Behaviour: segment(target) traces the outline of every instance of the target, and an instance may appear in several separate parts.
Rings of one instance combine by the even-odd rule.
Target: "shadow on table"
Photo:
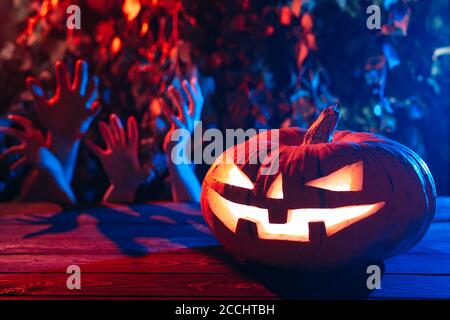
[[[383,261],[376,261],[363,265],[336,269],[332,271],[319,273],[310,273],[299,271],[278,269],[251,262],[240,263],[228,252],[224,248],[211,250],[213,248],[199,249],[198,250],[222,260],[226,264],[232,266],[235,271],[247,277],[257,281],[277,296],[283,299],[303,299],[308,300],[315,299],[320,300],[331,299],[358,300],[367,298],[372,291],[367,288],[367,281],[372,272],[367,273],[367,267],[370,265],[376,265],[380,267],[381,271],[380,279],[385,269]]]
[[[329,272],[317,273],[308,273],[296,271],[292,271],[280,270],[252,263],[248,263],[242,266],[242,271],[249,276],[257,280],[279,297],[289,299],[366,299],[372,291],[367,288],[367,280],[372,273],[367,274],[367,267],[372,264],[379,266],[383,275],[384,271],[384,263],[381,261],[361,266],[349,267],[337,269]]]
[[[27,219],[17,219],[21,222],[36,225],[49,225],[48,228],[26,235],[25,238],[32,238],[46,235],[66,232],[75,230],[79,227],[77,218],[82,214],[86,214],[97,220],[96,226],[99,232],[114,242],[122,253],[129,256],[137,256],[144,255],[155,250],[155,246],[144,245],[136,241],[136,238],[147,238],[167,240],[174,244],[178,244],[187,247],[214,245],[218,242],[207,232],[199,231],[198,226],[204,226],[203,218],[199,215],[188,214],[170,209],[166,206],[157,204],[143,204],[141,205],[111,207],[107,206],[68,208],[49,217],[44,217],[37,215],[29,215]],[[188,208],[199,211],[199,205],[189,203]],[[133,214],[127,214],[124,210],[129,210]]]

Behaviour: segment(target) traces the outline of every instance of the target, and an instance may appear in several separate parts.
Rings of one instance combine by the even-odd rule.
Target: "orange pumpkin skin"
[[[314,271],[375,261],[388,258],[411,247],[419,241],[426,232],[434,216],[436,203],[436,192],[432,176],[423,160],[411,150],[396,142],[374,134],[345,131],[337,131],[332,134],[332,142],[302,145],[306,130],[297,128],[279,129],[279,172],[282,177],[282,199],[267,198],[267,194],[278,175],[260,175],[261,165],[248,163],[251,156],[248,146],[258,135],[225,151],[224,155],[233,151],[235,155],[240,151],[245,153],[247,162],[236,165],[254,185],[253,189],[235,186],[217,178],[217,173],[224,164],[213,164],[205,177],[202,187],[201,205],[204,218],[214,234],[225,247],[244,259],[276,267]],[[247,212],[243,206],[265,209],[271,222],[279,226],[287,222],[286,211],[298,209],[325,209],[381,203],[382,207],[363,218],[356,217],[352,222],[336,231],[327,228],[323,216],[316,221],[310,220],[307,227],[308,238],[297,240],[271,234],[261,237],[263,223],[254,218],[239,217],[234,230],[224,222],[229,210],[217,206],[218,194],[221,201],[231,201]],[[359,191],[331,191],[306,184],[312,181],[355,163],[362,163],[362,184]],[[326,215],[335,216],[345,211],[327,210]],[[308,215],[313,216],[316,211],[312,210]]]

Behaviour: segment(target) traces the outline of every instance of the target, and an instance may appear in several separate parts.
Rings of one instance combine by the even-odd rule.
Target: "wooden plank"
[[[57,213],[63,211],[62,207],[59,205],[51,203],[26,203],[10,202],[5,203],[0,203],[0,221],[6,221],[9,219],[13,219],[18,216],[32,214],[38,214],[49,215]]]
[[[213,237],[209,229],[203,224],[194,223],[191,225],[186,224],[182,225],[164,225],[118,224],[91,226],[77,225],[72,227],[66,226],[38,225],[25,225],[15,228],[10,225],[0,225],[0,243],[15,242],[19,241],[26,242],[40,241],[42,239],[50,239],[56,241],[64,241],[70,239],[73,241],[88,241],[123,240],[129,240],[135,238],[160,238],[169,239],[181,237],[191,237],[196,238],[203,237],[212,239]]]
[[[3,225],[9,224],[13,225],[36,222],[47,223],[55,225],[63,225],[76,223],[81,224],[155,224],[161,223],[165,224],[169,223],[174,224],[191,224],[192,221],[199,222],[204,222],[201,213],[200,208],[197,204],[183,203],[159,202],[152,203],[127,205],[112,204],[104,205],[94,205],[90,207],[68,207],[64,208],[56,204],[44,203],[21,203],[6,203],[0,204],[0,224]]]
[[[258,278],[258,280],[273,293],[282,298],[295,299],[450,299],[450,276],[420,275],[383,275],[381,281],[381,289],[369,290],[366,284],[367,276],[363,277],[347,278],[336,272],[335,276],[312,275],[297,279],[288,280],[284,283],[274,279],[271,280]]]
[[[99,231],[97,227],[92,225],[82,225],[69,232],[53,230],[57,233],[44,234],[33,238],[24,238],[25,236],[41,230],[45,230],[48,226],[23,226],[17,229],[7,225],[5,226],[0,225],[0,256],[5,255],[56,255],[69,256],[65,258],[95,254],[95,256],[123,254],[124,256],[154,252],[172,251],[181,248],[217,246],[217,241],[208,233],[204,233],[185,225],[179,226],[170,225],[166,228],[147,226],[141,228],[139,225],[119,225]],[[449,225],[444,223],[434,223],[422,242],[408,252],[386,261],[386,273],[450,274],[449,254],[450,248],[450,232]],[[187,235],[179,238],[178,234]],[[135,237],[141,233],[141,237]],[[111,240],[110,235],[115,236]],[[152,237],[156,235],[160,237]]]
[[[69,300],[80,300],[84,301],[99,300],[108,300],[117,301],[128,300],[133,301],[138,300],[140,301],[169,300],[167,299],[180,301],[193,300],[217,301],[230,300],[248,301],[247,300],[253,301],[256,300],[271,301],[280,300],[280,298],[275,296],[265,297],[254,296],[224,297],[219,296],[217,297],[212,296],[202,297],[195,297],[195,299],[190,297],[159,297],[137,296],[120,296],[114,297],[110,296],[106,297],[100,296],[75,296],[50,295],[28,296],[20,296],[15,295],[11,296],[0,296],[0,301],[32,301],[55,300],[60,300],[64,301]]]
[[[437,207],[436,214],[434,220],[435,221],[443,221],[450,222],[450,197],[438,197],[437,200]]]
[[[46,224],[37,224],[22,223],[22,225],[13,226],[8,224],[4,225],[0,224],[0,255],[19,254],[33,254],[66,255],[89,254],[94,253],[98,255],[111,254],[120,254],[128,255],[145,254],[151,252],[158,252],[184,248],[203,247],[214,246],[218,244],[217,240],[212,236],[209,230],[204,224],[194,221],[190,221],[180,225],[164,222],[155,225],[117,223],[113,224],[101,224],[81,223],[77,220],[75,223],[50,225]],[[90,218],[82,215],[85,220]]]
[[[24,290],[18,287],[15,289],[9,288],[8,294],[0,295],[0,300],[20,300],[25,299],[29,300],[52,299],[106,299],[128,299],[126,298],[147,300],[152,299],[174,299],[178,300],[193,299],[206,299],[210,300],[219,299],[240,299],[238,300],[255,299],[316,299],[321,298],[317,288],[312,288],[304,289],[298,288],[296,293],[292,292],[287,293],[266,291],[249,294],[240,292],[240,290],[235,290],[241,295],[228,291],[230,295],[222,293],[213,292],[210,294],[194,295],[194,290],[188,290],[180,289],[175,292],[169,292],[170,295],[158,296],[148,294],[151,293],[161,294],[158,292],[152,292],[147,288],[148,292],[141,286],[139,292],[134,292],[131,296],[127,291],[127,283],[123,284],[124,290],[116,289],[109,291],[116,284],[109,281],[109,289],[104,288],[101,290],[90,290],[90,292],[82,295],[71,292],[64,293],[58,290],[51,290],[51,293],[45,294],[41,294],[40,289],[46,289],[41,286],[34,295],[20,295]],[[372,290],[366,294],[349,296],[347,292],[339,292],[339,290],[326,294],[326,289],[321,289],[326,299],[354,299],[356,298],[374,300],[383,299],[450,299],[450,291],[448,283],[448,277],[432,276],[427,277],[423,276],[407,276],[409,277],[394,275],[387,275],[383,277],[381,290]],[[178,294],[181,292],[182,296],[174,296],[170,294]],[[219,279],[217,285],[223,284],[222,280]],[[211,281],[208,278],[205,282]],[[26,283],[33,283],[31,280]],[[214,284],[209,282],[209,286]]]
[[[437,207],[443,207],[450,208],[450,196],[442,196],[437,198]]]
[[[385,271],[386,274],[417,274],[422,275],[426,274],[435,275],[450,275],[450,254],[446,252],[435,252],[426,250],[413,249],[409,251],[384,261]]]
[[[194,273],[237,273],[236,264],[228,253],[221,248],[209,248],[205,250],[193,250],[189,249],[177,250],[173,252],[155,253],[150,254],[140,257],[127,257],[123,255],[77,255],[73,256],[69,255],[4,255],[0,256],[0,273],[44,273],[65,272],[68,266],[74,264],[80,266],[83,273]]]
[[[199,250],[199,252],[183,250],[177,250],[166,253],[153,253],[140,257],[127,257],[119,254],[105,255],[87,254],[73,255],[0,255],[0,273],[14,273],[39,272],[43,273],[62,272],[71,264],[79,265],[85,273],[91,273],[101,272],[108,273],[159,273],[163,272],[180,273],[237,273],[243,266],[222,248],[217,248],[215,253],[210,250]],[[450,275],[450,255],[446,253],[438,254],[414,251],[405,253],[385,261],[385,274],[419,274]]]
[[[384,275],[381,284],[381,289],[372,291],[370,295],[371,299],[450,299],[450,276],[420,275]]]
[[[273,297],[274,294],[255,281],[236,274],[191,274],[187,275],[177,274],[114,274],[92,273],[82,274],[81,283],[81,290],[68,290],[66,284],[68,275],[60,273],[52,274],[16,274],[0,275],[0,296],[21,296],[25,295],[32,296],[46,295],[55,296],[66,296],[129,297],[139,296],[167,298],[178,297],[222,297],[227,298],[236,297]]]
[[[28,242],[0,244],[0,255],[34,254],[35,255],[49,255],[53,254],[60,255],[72,255],[87,254],[108,255],[121,253],[128,256],[136,256],[156,252],[166,252],[186,248],[203,248],[217,245],[217,241],[213,238],[197,237],[180,237],[168,239],[158,238],[144,238],[137,241],[122,241],[117,243],[105,241],[97,244],[89,241],[83,241],[67,239],[59,242],[51,239],[41,239],[32,242]]]
[[[0,205],[0,274],[0,292],[7,294],[25,293],[27,298],[42,297],[56,297],[69,298],[78,292],[66,292],[65,281],[68,275],[63,272],[68,264],[78,264],[82,269],[83,289],[80,297],[136,297],[140,298],[183,297],[209,298],[214,297],[246,298],[253,297],[313,298],[333,295],[338,298],[354,297],[365,298],[450,298],[450,225],[447,221],[450,216],[450,197],[438,201],[439,208],[436,218],[429,231],[419,244],[407,252],[386,261],[381,290],[344,292],[355,288],[347,282],[327,282],[315,277],[301,278],[299,282],[286,277],[283,281],[266,271],[262,277],[246,266],[239,265],[222,249],[216,247],[218,243],[210,234],[203,223],[198,208],[182,204],[140,205],[126,207],[82,209],[78,212],[58,212],[61,208],[46,204],[19,205],[15,204]],[[258,285],[258,290],[243,294],[236,287]],[[357,286],[364,288],[366,276],[358,280]],[[28,235],[50,228],[48,233],[37,233],[34,238]],[[40,222],[36,215],[47,219]],[[151,252],[143,256],[133,255]]]

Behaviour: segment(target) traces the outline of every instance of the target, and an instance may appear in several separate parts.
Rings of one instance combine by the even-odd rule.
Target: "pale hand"
[[[58,160],[49,149],[51,138],[49,134],[45,136],[42,131],[35,128],[30,120],[24,117],[16,115],[9,115],[8,119],[22,127],[22,130],[16,129],[9,127],[0,127],[0,131],[15,138],[21,142],[20,144],[9,148],[0,155],[0,158],[4,158],[11,155],[19,155],[21,156],[15,163],[11,165],[11,169],[14,170],[26,163],[28,163],[39,169],[43,169],[51,172],[55,171],[62,172],[62,167]]]
[[[98,94],[98,78],[94,76],[89,79],[88,68],[88,64],[84,61],[80,60],[76,62],[74,82],[70,82],[68,69],[63,62],[56,62],[56,77],[57,85],[55,95],[49,100],[45,99],[44,91],[38,80],[32,77],[27,79],[27,86],[34,96],[35,102],[34,106],[39,119],[45,128],[51,132],[55,138],[63,139],[69,142],[77,140],[83,136],[87,131],[92,121],[100,110],[100,104],[96,101]]]
[[[178,115],[174,113],[165,102],[163,99],[159,99],[159,102],[165,115],[171,124],[171,128],[165,138],[164,143],[164,149],[168,155],[174,146],[175,146],[177,142],[171,141],[171,137],[174,130],[179,129],[185,129],[191,134],[194,132],[196,123],[201,120],[201,114],[204,102],[204,98],[200,87],[196,78],[194,78],[189,82],[185,80],[182,83],[183,90],[188,98],[187,103],[183,98],[180,92],[179,92],[172,86],[169,87],[167,96],[178,111]]]
[[[100,122],[100,131],[107,148],[103,149],[88,139],[86,145],[100,160],[109,178],[110,182],[116,190],[131,191],[135,191],[148,177],[150,172],[141,166],[138,156],[139,132],[135,117],[130,117],[127,122],[127,131],[126,133],[121,121],[114,113],[110,117],[110,123]]]

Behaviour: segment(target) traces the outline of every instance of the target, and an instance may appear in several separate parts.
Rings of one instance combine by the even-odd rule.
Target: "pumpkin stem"
[[[317,119],[310,127],[307,131],[304,137],[303,142],[304,145],[309,144],[314,144],[331,142],[335,130],[340,117],[340,114],[337,105],[332,105],[324,109],[321,113]]]

